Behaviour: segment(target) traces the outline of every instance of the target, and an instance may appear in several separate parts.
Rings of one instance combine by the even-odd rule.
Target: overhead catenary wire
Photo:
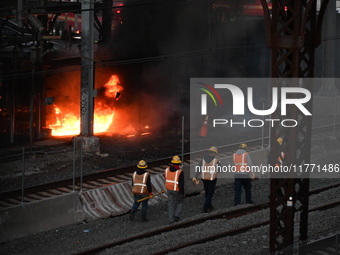
[[[133,64],[152,62],[169,60],[179,58],[193,57],[197,57],[205,55],[211,55],[231,51],[236,51],[248,49],[255,49],[264,48],[265,44],[260,45],[250,46],[241,46],[237,47],[225,48],[207,49],[194,51],[189,51],[181,53],[177,53],[171,54],[148,57],[128,59],[122,60],[107,60],[101,61],[93,60],[96,64],[96,68],[103,67]],[[66,66],[59,66],[58,69],[46,70],[36,71],[35,74],[37,75],[56,74],[61,73],[81,70],[80,65],[74,68],[70,68],[67,66],[67,70],[61,69]],[[30,72],[20,74],[16,73],[3,75],[3,80],[5,80],[30,77]],[[81,58],[81,55],[74,55]]]
[[[190,51],[179,53],[170,54],[139,58],[135,58],[119,60],[110,59],[108,60],[92,60],[96,63],[96,68],[103,67],[114,66],[143,63],[169,60],[179,58],[193,57],[197,57],[206,55],[210,55],[232,51],[251,50],[267,48],[266,44],[259,44],[255,45],[247,46],[227,47],[217,48],[205,49],[194,51]],[[57,69],[36,71],[35,74],[38,75],[49,75],[69,72],[78,71],[82,70],[80,66],[75,66],[73,69],[66,65],[55,67]],[[3,81],[7,80],[30,77],[31,73],[30,72],[18,73],[14,73],[10,74],[3,74]],[[323,38],[322,41],[339,40],[340,36],[331,37]],[[63,49],[61,50],[67,52],[77,57],[82,58],[80,54],[71,53],[68,51]],[[62,69],[67,67],[67,69]]]
[[[143,63],[157,61],[163,61],[177,58],[196,57],[207,55],[211,55],[231,51],[251,50],[258,49],[267,48],[266,44],[260,44],[248,46],[246,45],[237,46],[237,47],[228,45],[227,47],[218,47],[212,48],[209,41],[209,49],[205,49],[194,51],[190,51],[170,54],[139,58],[133,58],[120,60],[112,59],[107,60],[93,59],[93,61],[96,65],[96,68],[112,66]],[[121,8],[125,8],[136,7],[160,4],[168,4],[177,5],[183,4],[183,0],[177,0],[169,2],[165,0],[153,0],[141,3],[141,2],[136,0],[132,0],[122,6],[111,6],[99,7],[88,9],[80,9],[75,11],[74,9],[64,9],[59,12],[65,13],[69,12],[84,11],[97,11],[109,9]],[[35,75],[49,75],[68,72],[77,71],[81,70],[80,66],[73,68],[69,68],[69,65],[66,71],[65,69],[66,66],[61,65],[59,66],[54,66],[54,70],[43,69],[45,70],[36,70]],[[3,81],[21,78],[25,78],[30,77],[30,71],[20,73],[16,73],[14,69],[13,72],[2,73]],[[62,48],[57,49],[66,52],[78,58],[84,58],[81,54],[73,53]],[[340,37],[338,36],[333,36],[331,37],[323,38],[322,41],[338,40]],[[210,28],[209,30],[209,39],[210,37]],[[202,2],[206,2],[206,0],[202,0]],[[71,4],[76,4],[74,3],[68,3]],[[96,3],[98,1],[93,1]]]
[[[158,4],[175,5],[177,4],[179,7],[182,3],[183,5],[183,0],[175,0],[170,2],[166,0],[151,1],[145,2],[144,0],[141,4],[141,2],[137,0],[129,0],[128,2],[124,2],[124,4],[120,6],[112,6],[98,7],[83,9],[82,8],[76,9],[74,8],[64,9],[61,11],[49,11],[45,13],[41,13],[41,11],[39,8],[39,15],[43,14],[62,13],[66,13],[90,11],[98,11],[110,9],[118,9],[116,8],[122,9],[134,7],[150,6]],[[76,6],[80,2],[61,2],[70,6],[72,5]],[[94,4],[98,4],[105,5],[105,3],[97,3],[99,2],[93,0]],[[207,2],[209,1],[203,0],[201,1],[203,2]],[[49,2],[54,3],[56,2],[50,1],[46,1]]]

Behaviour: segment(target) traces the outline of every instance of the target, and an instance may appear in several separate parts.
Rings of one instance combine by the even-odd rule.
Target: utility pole
[[[80,135],[83,139],[84,143],[84,151],[99,151],[99,138],[93,136],[94,134],[94,65],[93,54],[94,36],[93,32],[94,28],[94,0],[84,0],[81,5],[82,13],[82,29],[81,52],[81,80],[80,103]]]

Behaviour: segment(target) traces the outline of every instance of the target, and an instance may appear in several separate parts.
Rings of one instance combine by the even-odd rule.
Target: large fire
[[[48,125],[52,130],[52,136],[57,136],[76,135],[80,133],[80,124],[79,109],[73,110],[67,106],[61,109],[61,107],[54,104],[55,118],[55,123]],[[94,133],[106,132],[113,122],[115,112],[112,105],[107,104],[105,100],[95,100],[94,121]],[[121,94],[123,88],[120,84],[119,79],[117,75],[112,75],[107,83],[104,85],[105,89],[105,96],[106,98],[118,100]],[[113,100],[108,100],[111,102]]]

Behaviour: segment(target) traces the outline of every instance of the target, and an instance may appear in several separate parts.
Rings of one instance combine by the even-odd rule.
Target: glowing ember
[[[147,131],[149,132],[145,132],[141,133],[142,136],[151,134],[151,132]],[[147,125],[144,127],[146,131],[147,130],[151,128]]]

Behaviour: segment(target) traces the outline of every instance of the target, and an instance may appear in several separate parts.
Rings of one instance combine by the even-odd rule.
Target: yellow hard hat
[[[171,162],[172,163],[176,164],[180,164],[181,162],[181,160],[179,156],[174,156]]]
[[[247,151],[248,148],[246,144],[240,144],[239,147],[241,149],[246,149]]]
[[[144,160],[140,160],[137,166],[139,168],[143,168],[141,169],[146,168],[147,168],[147,165],[145,161]]]
[[[208,150],[215,153],[218,153],[218,151],[216,147],[213,146]]]
[[[283,144],[283,140],[280,136],[277,140],[277,141],[281,146]]]

